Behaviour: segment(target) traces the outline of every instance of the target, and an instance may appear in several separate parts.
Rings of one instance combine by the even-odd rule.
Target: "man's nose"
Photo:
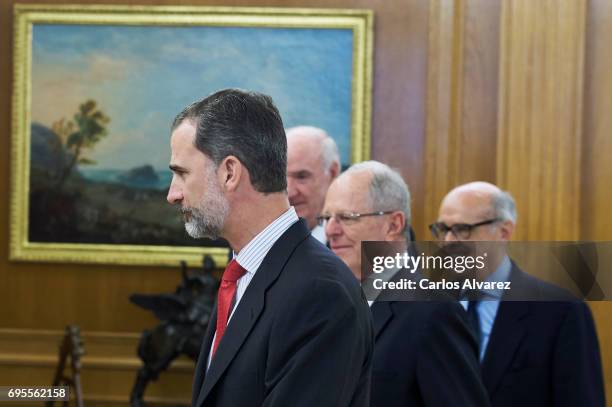
[[[453,232],[451,230],[447,230],[443,237],[443,240],[448,242],[457,241],[457,239]]]
[[[290,200],[296,196],[297,194],[297,189],[295,185],[295,181],[291,178],[293,177],[288,177],[287,180],[287,185],[288,197]]]
[[[171,204],[175,204],[180,202],[183,198],[183,197],[182,193],[173,180],[170,186],[167,196],[167,201]]]
[[[325,227],[325,232],[328,239],[328,241],[331,236],[337,236],[341,234],[343,230],[342,231],[342,226],[333,216],[326,222]]]

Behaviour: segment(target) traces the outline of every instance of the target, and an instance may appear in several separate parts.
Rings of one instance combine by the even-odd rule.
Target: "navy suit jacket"
[[[468,328],[463,307],[450,299],[446,301],[385,301],[375,302],[371,308],[375,330],[375,342],[372,378],[372,407],[417,406],[446,406],[471,407],[488,406],[489,402],[486,391],[481,381],[476,340]]]
[[[344,263],[323,245],[311,237],[304,221],[300,220],[286,231],[267,254],[237,306],[208,370],[206,365],[216,325],[216,305],[203,342],[194,380],[192,406],[206,406],[250,407],[257,406],[365,406],[369,405],[373,335],[370,313],[359,284]]]
[[[500,303],[482,365],[483,379],[494,407],[531,407],[566,406],[605,407],[605,398],[602,369],[596,331],[590,310],[584,302],[577,300],[561,289],[526,274],[513,264],[510,279],[512,288]],[[566,301],[512,301],[512,293],[521,291],[521,298],[558,298]]]

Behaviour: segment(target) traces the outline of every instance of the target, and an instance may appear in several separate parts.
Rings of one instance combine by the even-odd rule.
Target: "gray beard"
[[[225,206],[220,208],[215,208],[215,210],[210,210],[205,214],[199,209],[195,208],[187,210],[191,216],[189,220],[185,223],[185,230],[187,234],[195,239],[199,239],[206,238],[215,240],[220,237],[227,214],[227,209]]]
[[[189,220],[185,222],[185,231],[193,238],[207,238],[215,240],[219,238],[229,211],[229,206],[227,202],[224,198],[221,193],[211,195],[207,202],[203,202],[200,208],[187,208],[180,211],[184,214],[190,214]]]

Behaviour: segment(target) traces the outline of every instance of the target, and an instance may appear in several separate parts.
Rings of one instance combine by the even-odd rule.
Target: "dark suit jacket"
[[[468,407],[489,406],[486,390],[481,382],[476,340],[466,325],[465,312],[459,304],[451,300],[438,302],[406,301],[387,301],[375,302],[371,307],[376,335],[374,353],[372,378],[372,407],[415,406],[449,406]]]
[[[373,336],[370,314],[358,283],[344,263],[310,235],[304,221],[300,220],[281,236],[264,259],[237,306],[208,370],[206,364],[216,325],[216,305],[204,340],[194,379],[192,406],[204,406],[250,407],[257,406],[367,406],[370,396],[371,364]]]
[[[483,379],[494,407],[529,407],[566,406],[605,407],[605,400],[603,379],[599,348],[594,323],[588,306],[583,302],[577,300],[564,291],[524,273],[513,264],[510,279],[512,287],[499,306],[482,365]],[[527,295],[532,298],[559,298],[567,301],[530,302],[522,301],[512,301],[513,292],[520,292],[523,299]]]

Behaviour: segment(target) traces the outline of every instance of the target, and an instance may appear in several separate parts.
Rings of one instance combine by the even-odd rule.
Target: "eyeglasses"
[[[360,219],[364,217],[375,216],[380,216],[392,213],[397,211],[375,211],[377,212],[364,213],[344,212],[332,214],[322,214],[317,217],[318,225],[324,226],[329,220],[333,218],[337,222],[345,225],[352,224],[356,222]]]
[[[445,238],[446,234],[450,231],[457,239],[461,240],[465,240],[469,239],[473,230],[477,227],[495,223],[501,220],[497,218],[487,220],[473,224],[468,224],[460,223],[448,226],[442,222],[437,222],[428,226],[432,234],[436,239],[441,240]]]

